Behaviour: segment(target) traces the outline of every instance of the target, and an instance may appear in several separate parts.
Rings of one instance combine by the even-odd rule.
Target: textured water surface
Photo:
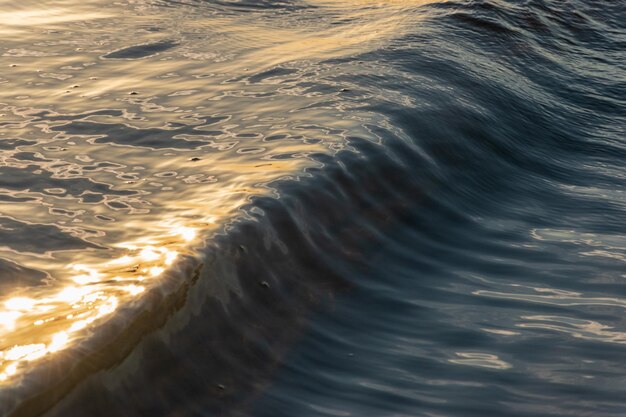
[[[116,2],[59,0],[47,2],[0,2],[0,415],[5,416],[515,416],[622,416],[626,411],[626,286],[626,170],[626,8],[620,1],[522,1],[314,0],[304,1],[139,1]]]

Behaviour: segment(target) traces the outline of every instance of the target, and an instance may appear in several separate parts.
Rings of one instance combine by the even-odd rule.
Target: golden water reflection
[[[73,283],[56,289],[51,295],[37,298],[18,296],[5,300],[0,315],[0,381],[5,381],[18,372],[22,367],[47,355],[61,350],[80,337],[82,331],[99,320],[115,312],[119,305],[141,294],[148,287],[155,285],[165,269],[176,261],[180,250],[185,250],[197,238],[197,229],[185,226],[179,226],[171,228],[171,233],[166,242],[145,240],[133,242],[125,242],[119,245],[127,249],[129,253],[100,265],[73,264],[69,267],[75,272],[71,277]],[[13,344],[28,338],[29,344]]]
[[[429,0],[346,1],[312,0],[313,9],[291,15],[218,13],[202,4],[161,7],[162,2],[142,1],[125,3],[93,1],[60,0],[46,3],[1,1],[0,32],[6,65],[0,73],[0,140],[21,141],[19,145],[0,149],[0,170],[15,181],[0,185],[1,197],[23,203],[3,204],[0,217],[25,227],[45,227],[75,246],[39,249],[28,236],[20,247],[0,246],[0,258],[49,274],[43,285],[17,287],[0,296],[0,381],[10,385],[38,361],[87,339],[95,327],[160,283],[183,254],[195,254],[192,248],[230,219],[254,196],[276,194],[268,184],[278,179],[300,175],[305,167],[318,166],[308,158],[313,153],[332,154],[345,149],[347,136],[373,138],[367,124],[369,116],[355,111],[348,113],[351,103],[341,97],[342,89],[335,64],[319,64],[322,60],[367,52],[404,33],[422,18],[417,9]],[[106,58],[112,51],[167,40],[173,47],[151,55],[125,59]],[[274,67],[296,62],[282,77],[253,78]]]
[[[95,9],[95,2],[87,0],[83,2],[83,7],[91,3],[93,7],[87,12],[77,10],[75,1],[61,0],[46,1],[45,5],[43,4],[27,4],[17,3],[13,1],[1,0],[0,5],[2,12],[0,15],[0,35],[19,35],[31,30],[35,27],[52,29],[50,28],[62,27],[62,23],[74,22],[78,22],[95,19],[103,19],[111,16],[111,15]]]

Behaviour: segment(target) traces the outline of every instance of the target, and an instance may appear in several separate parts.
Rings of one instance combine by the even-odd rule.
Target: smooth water
[[[626,5],[619,1],[564,0],[486,1],[350,0],[239,1],[29,1],[0,3],[0,416],[21,416],[621,416],[626,415],[626,168]]]

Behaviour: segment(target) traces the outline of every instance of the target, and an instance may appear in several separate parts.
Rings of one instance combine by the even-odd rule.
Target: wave
[[[624,156],[623,8],[614,3],[522,1],[315,1],[305,2],[146,2],[137,7],[148,15],[164,5],[175,18],[140,29],[147,39],[123,39],[92,51],[100,66],[120,65],[126,73],[115,80],[127,90],[100,88],[107,103],[97,111],[55,112],[24,106],[10,109],[23,118],[2,123],[1,127],[41,129],[35,133],[88,150],[101,146],[106,159],[71,165],[85,178],[60,179],[45,169],[62,163],[47,142],[32,152],[33,136],[2,143],[13,166],[3,168],[5,173],[36,175],[55,186],[53,190],[35,181],[29,196],[17,189],[7,199],[100,205],[112,219],[103,236],[74,229],[64,235],[68,252],[88,243],[154,232],[181,255],[145,293],[121,305],[110,320],[27,375],[21,384],[0,391],[0,413],[9,417],[87,415],[313,415],[411,413],[458,415],[579,415],[623,410],[623,391],[616,388],[623,340],[624,197],[622,160]],[[186,245],[155,220],[174,213],[202,231],[203,246]],[[12,241],[15,253],[41,259],[56,252],[42,243],[33,250]],[[46,279],[44,274],[7,260],[0,268]],[[34,224],[8,219],[0,225],[33,230]],[[569,405],[540,408],[546,404],[575,404],[581,393],[589,400],[579,409]],[[299,362],[286,355],[297,344],[297,352],[315,359]],[[202,31],[208,21],[216,22],[209,36]],[[593,376],[601,388],[590,388],[586,376]],[[128,159],[135,162],[141,169],[125,170]],[[124,219],[126,227],[115,226],[114,215]]]
[[[346,271],[363,262],[364,254],[382,244],[384,232],[414,208],[418,188],[409,178],[408,166],[420,160],[410,146],[400,140],[382,145],[355,138],[350,141],[355,150],[343,152],[335,158],[319,155],[314,157],[325,166],[308,172],[299,182],[283,181],[274,184],[281,198],[259,197],[244,208],[248,218],[231,223],[223,235],[207,243],[200,256],[185,258],[174,270],[170,284],[163,285],[142,297],[141,302],[118,311],[117,317],[86,344],[68,351],[40,369],[21,387],[3,392],[3,413],[11,417],[34,416],[49,410],[46,415],[142,415],[149,413],[168,415],[182,408],[196,408],[222,415],[243,415],[247,403],[261,391],[287,350],[305,332],[312,311],[330,308],[336,294],[349,290],[353,283],[346,279]]]

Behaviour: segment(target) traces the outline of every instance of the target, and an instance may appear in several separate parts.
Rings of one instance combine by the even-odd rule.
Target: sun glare
[[[197,237],[197,230],[191,227],[177,226],[171,228],[169,233],[160,243],[158,239],[120,244],[125,253],[101,264],[77,264],[71,265],[67,284],[36,297],[14,296],[1,301],[0,318],[0,382],[8,382],[28,368],[27,364],[68,348],[74,343],[85,338],[84,331],[116,311],[120,305],[143,294],[154,279],[163,275],[167,267],[173,265],[182,250]],[[20,345],[16,330],[28,333],[29,343]]]

